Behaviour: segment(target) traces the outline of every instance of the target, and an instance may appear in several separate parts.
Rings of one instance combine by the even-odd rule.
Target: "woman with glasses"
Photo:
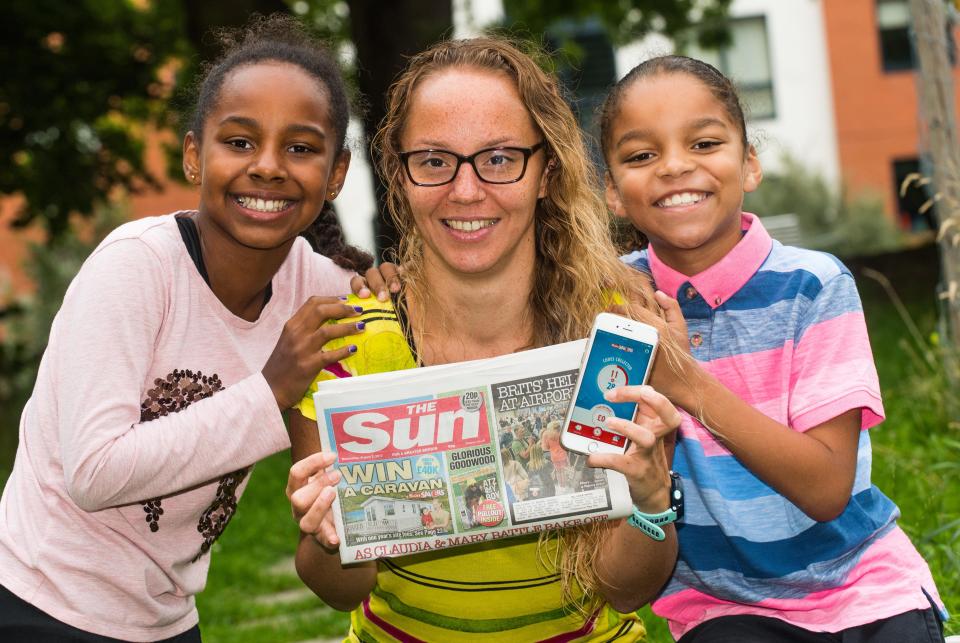
[[[414,57],[390,91],[387,117],[373,144],[382,152],[379,166],[388,187],[388,203],[400,233],[399,262],[405,270],[404,286],[395,303],[418,364],[434,365],[495,356],[585,337],[596,314],[622,295],[624,313],[664,329],[649,290],[620,262],[608,236],[608,218],[575,119],[560,95],[555,78],[544,73],[530,57],[502,39],[477,39],[441,43]],[[665,540],[658,542],[623,521],[341,567],[330,510],[339,476],[332,468],[333,454],[321,452],[312,402],[307,398],[291,424],[294,458],[287,489],[302,532],[296,566],[303,581],[334,608],[353,610],[350,641],[552,640],[563,641],[636,640],[645,632],[633,611],[647,602],[667,580],[676,558],[676,535],[668,525]],[[634,443],[627,455],[591,456],[590,464],[619,470],[628,477],[634,504],[642,512],[660,513],[669,503],[668,449],[664,440],[680,422],[679,414],[666,399],[647,388],[646,411],[637,422],[618,426]],[[661,333],[668,357],[682,354],[666,331]]]

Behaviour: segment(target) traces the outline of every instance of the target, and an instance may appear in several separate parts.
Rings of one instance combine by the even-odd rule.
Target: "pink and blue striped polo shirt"
[[[871,483],[871,446],[867,430],[861,431],[855,480],[849,503],[838,519],[818,523],[750,472],[696,420],[686,415],[678,436],[674,467],[684,478],[686,511],[678,530],[680,556],[673,576],[653,606],[654,612],[668,619],[675,638],[710,618],[738,614],[773,616],[809,630],[834,632],[912,610],[930,608],[929,596],[942,606],[927,565],[896,523],[900,509]],[[771,238],[755,215],[742,215],[743,235],[737,246],[720,261],[698,275],[688,277],[660,262],[652,248],[623,257],[625,262],[652,275],[657,288],[678,299],[686,321],[693,357],[744,401],[791,429],[803,432],[852,409],[861,408],[863,430],[882,422],[884,412],[861,304],[852,275],[836,258],[824,253],[784,246]]]

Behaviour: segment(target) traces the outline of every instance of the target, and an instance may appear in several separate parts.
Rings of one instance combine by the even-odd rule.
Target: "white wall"
[[[376,208],[373,193],[372,175],[365,155],[362,125],[357,119],[351,119],[348,129],[348,137],[347,141],[352,153],[351,161],[344,186],[334,203],[347,242],[365,249],[371,253],[375,251],[373,224]]]
[[[809,167],[817,169],[830,182],[839,181],[839,165],[828,56],[821,0],[735,0],[731,8],[734,16],[755,16],[765,13],[776,104],[776,118],[751,123],[752,137],[758,138],[762,163],[770,170],[775,170],[784,151],[789,152]]]

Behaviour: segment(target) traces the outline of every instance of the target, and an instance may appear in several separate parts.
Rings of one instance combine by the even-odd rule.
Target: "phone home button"
[[[592,441],[588,444],[587,448],[588,452],[593,453],[597,451],[598,447],[598,443]]]

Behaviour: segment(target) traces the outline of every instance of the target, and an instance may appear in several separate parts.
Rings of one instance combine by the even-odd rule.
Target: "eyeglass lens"
[[[472,163],[479,177],[485,181],[495,183],[511,182],[519,179],[524,172],[525,156],[522,150],[516,149],[504,148],[500,149],[482,151],[463,161]],[[442,151],[424,151],[410,154],[407,163],[412,179],[418,183],[425,184],[444,183],[452,180],[457,171],[459,160],[455,154]]]

